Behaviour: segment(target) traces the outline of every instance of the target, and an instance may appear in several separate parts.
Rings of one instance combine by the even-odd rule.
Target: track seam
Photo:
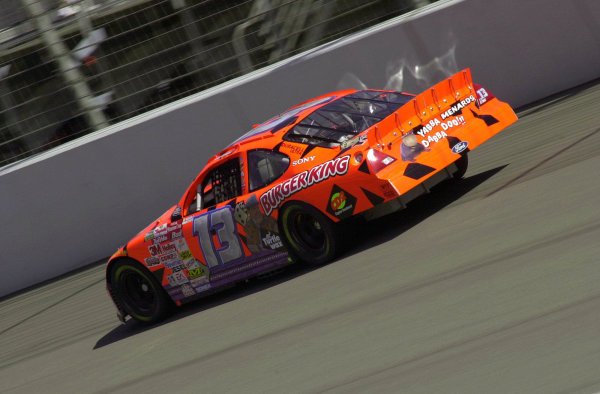
[[[510,180],[504,184],[485,195],[483,198],[489,197],[510,185],[520,179],[527,175],[544,164],[560,155],[581,142],[599,132],[600,128],[599,128],[586,135],[564,148],[544,159],[537,164]]]

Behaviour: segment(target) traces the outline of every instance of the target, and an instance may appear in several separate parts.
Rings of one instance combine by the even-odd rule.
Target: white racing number
[[[193,218],[193,234],[198,237],[203,254],[208,267],[214,267],[220,265],[226,264],[243,257],[243,251],[239,237],[237,233],[235,221],[233,219],[233,209],[229,206],[211,211]],[[218,245],[213,241],[215,233],[218,240]]]

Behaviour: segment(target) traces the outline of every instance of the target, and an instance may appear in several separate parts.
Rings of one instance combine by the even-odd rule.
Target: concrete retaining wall
[[[25,161],[0,169],[0,217],[3,221],[0,239],[0,296],[78,268],[107,256],[176,201],[211,156],[254,125],[301,101],[334,90],[365,87],[397,89],[417,93],[462,68],[471,67],[474,80],[516,107],[600,77],[600,2],[595,0],[457,0],[444,1],[307,53],[139,117],[111,127]]]

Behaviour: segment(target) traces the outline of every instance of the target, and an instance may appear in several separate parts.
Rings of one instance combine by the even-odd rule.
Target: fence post
[[[44,43],[51,56],[56,62],[66,85],[70,87],[74,94],[78,105],[93,130],[98,130],[104,127],[108,126],[108,122],[100,107],[94,104],[93,99],[93,94],[87,84],[84,77],[78,69],[74,67],[68,49],[62,41],[60,36],[57,31],[53,28],[52,21],[38,0],[22,0],[23,5],[34,21]]]

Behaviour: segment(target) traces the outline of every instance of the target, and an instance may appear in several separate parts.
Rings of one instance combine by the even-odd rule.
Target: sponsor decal
[[[176,249],[178,252],[182,252],[186,250],[189,250],[189,248],[185,239],[180,239],[174,242]]]
[[[163,254],[163,251],[160,245],[151,245],[148,247],[149,253],[150,251],[151,256],[157,256]]]
[[[416,161],[416,157],[423,152],[430,151],[429,149],[426,149],[424,145],[420,143],[415,135],[411,133],[405,135],[402,139],[402,143],[400,149],[401,159],[404,161],[408,161],[412,162]]]
[[[349,166],[350,155],[346,155],[328,161],[310,169],[302,172],[287,180],[271,188],[260,197],[260,203],[266,215],[268,215],[282,203],[285,199],[298,192],[313,185],[321,182],[337,175],[343,175],[347,173]]]
[[[167,225],[166,229],[168,233],[169,232],[180,230],[182,227],[181,223],[177,223],[178,222]]]
[[[292,162],[292,166],[294,166],[300,164],[308,163],[314,161],[315,157],[316,156],[307,156],[309,157],[302,158],[295,160]]]
[[[187,263],[190,260],[194,259],[184,239],[175,240],[177,241],[161,244],[154,244],[147,246],[151,256],[152,257],[145,259],[146,264],[148,267],[161,264],[168,268],[178,269],[176,266]]]
[[[204,270],[200,267],[193,269],[188,269],[188,275],[190,279],[195,279],[200,277],[205,276],[205,274]]]
[[[330,196],[327,208],[327,212],[336,217],[342,219],[350,216],[353,214],[356,203],[356,198],[352,195],[338,186],[334,185]]]
[[[177,251],[176,247],[174,243],[167,243],[159,246],[162,248],[163,253],[168,253]]]
[[[258,253],[265,250],[272,250],[270,246],[265,241],[262,235],[270,233],[273,236],[278,237],[278,227],[277,222],[273,217],[265,215],[261,210],[256,195],[252,194],[245,202],[239,202],[236,206],[234,212],[234,220],[243,228],[246,235],[244,242],[251,253]]]
[[[192,259],[190,260],[185,262],[185,264],[188,270],[189,272],[189,270],[201,267],[201,263],[197,260],[196,259]]]
[[[460,115],[453,119],[441,122],[436,118],[430,120],[427,124],[423,126],[415,133],[424,138],[428,134],[433,130],[435,126],[441,126],[442,131],[446,131],[451,128],[465,124],[464,116]]]
[[[273,250],[275,249],[282,248],[283,244],[278,234],[267,232],[266,236],[262,239],[263,244],[268,248]]]
[[[280,151],[281,149],[285,149],[287,150],[291,153],[295,154],[302,155],[304,148],[299,146],[294,145],[286,142],[283,142],[280,147]]]
[[[181,264],[182,263],[180,260],[176,259],[174,260],[170,260],[163,263],[166,268],[173,268],[173,267]]]
[[[488,96],[489,96],[487,92],[484,88],[481,88],[477,90],[478,101],[480,105],[484,104],[487,100]]]
[[[436,118],[429,120],[429,122],[416,129],[415,131],[419,136],[423,137],[434,129],[435,127],[440,125],[441,121],[436,117]]]
[[[170,240],[174,240],[177,239],[182,238],[183,234],[181,229],[179,230],[175,230],[177,231],[170,232]]]
[[[185,265],[181,264],[180,264],[172,267],[172,271],[173,273],[178,272],[182,272],[186,270],[187,269]]]
[[[157,244],[177,239],[183,237],[182,228],[182,223],[176,223],[167,226],[166,224],[161,226],[146,235],[144,239],[146,241],[152,240],[153,244]]]
[[[176,251],[178,255],[179,259],[185,263],[187,263],[194,258],[185,240],[185,239],[182,238],[177,240],[174,243]]]
[[[155,257],[151,257],[144,259],[144,260],[147,267],[152,267],[158,265],[160,262],[159,258]]]
[[[471,103],[475,102],[476,98],[472,95],[463,100],[456,102],[448,109],[439,116],[429,120],[427,123],[414,129],[413,134],[421,137],[423,139],[419,142],[422,146],[422,148],[427,149],[432,143],[436,143],[442,139],[448,136],[447,131],[455,127],[461,126],[466,123],[464,116],[462,114],[462,109]],[[406,157],[411,156],[407,149],[406,151]],[[416,141],[411,145],[416,146]],[[407,160],[403,158],[403,160],[410,161],[415,161],[413,160]]]
[[[468,142],[466,141],[461,141],[452,147],[452,151],[453,153],[458,154],[464,151],[468,148]]]
[[[178,253],[180,259],[183,261],[193,258],[193,257],[192,253],[188,250],[184,250],[184,251]]]
[[[455,115],[453,114],[459,113],[465,107],[476,100],[474,96],[472,95],[459,102],[454,103],[450,108],[443,113],[441,115],[441,119],[444,120],[449,117]]]
[[[171,252],[169,253],[163,254],[159,256],[158,257],[161,265],[162,264],[168,268],[172,268],[177,265],[180,265],[182,262],[179,260],[177,252]]]
[[[169,252],[171,253],[166,253],[159,256],[160,262],[164,264],[167,262],[174,260],[178,260],[178,256],[176,252]]]
[[[186,297],[188,297],[192,296],[196,294],[196,292],[193,288],[193,287],[186,283],[185,285],[184,283],[181,287],[182,294]]]
[[[364,135],[360,135],[362,136],[354,137],[351,139],[345,141],[340,144],[340,147],[342,150],[351,148],[356,145],[360,145],[364,144],[368,136]]]
[[[442,139],[448,137],[447,131],[452,128],[464,125],[466,122],[463,115],[458,115],[451,119],[441,121],[437,118],[432,119],[426,124],[416,129],[415,130],[415,134],[423,138],[419,143],[420,143],[425,150],[433,143],[437,143]],[[414,141],[412,145],[417,146],[416,141]],[[408,138],[410,134],[404,137]],[[407,157],[410,152],[407,151]],[[415,160],[406,160],[410,162]],[[437,131],[433,131],[437,128]]]
[[[380,185],[381,191],[382,189],[383,195],[387,198],[392,198],[397,196],[397,195],[393,187],[393,186],[386,182],[386,183]]]
[[[159,235],[157,233],[152,240],[153,244],[159,244],[170,240],[166,232],[163,233]]]
[[[461,116],[456,116],[454,119],[446,121],[441,124],[442,130],[445,131],[449,130],[451,128],[466,124],[465,123],[464,116],[460,115]]]
[[[173,286],[178,286],[189,282],[187,277],[183,271],[173,273],[167,275],[167,279],[170,285]]]
[[[437,132],[434,134],[428,136],[427,138],[422,140],[421,143],[425,148],[429,147],[431,143],[436,143],[442,139],[443,138],[449,136],[443,131],[439,132]]]

